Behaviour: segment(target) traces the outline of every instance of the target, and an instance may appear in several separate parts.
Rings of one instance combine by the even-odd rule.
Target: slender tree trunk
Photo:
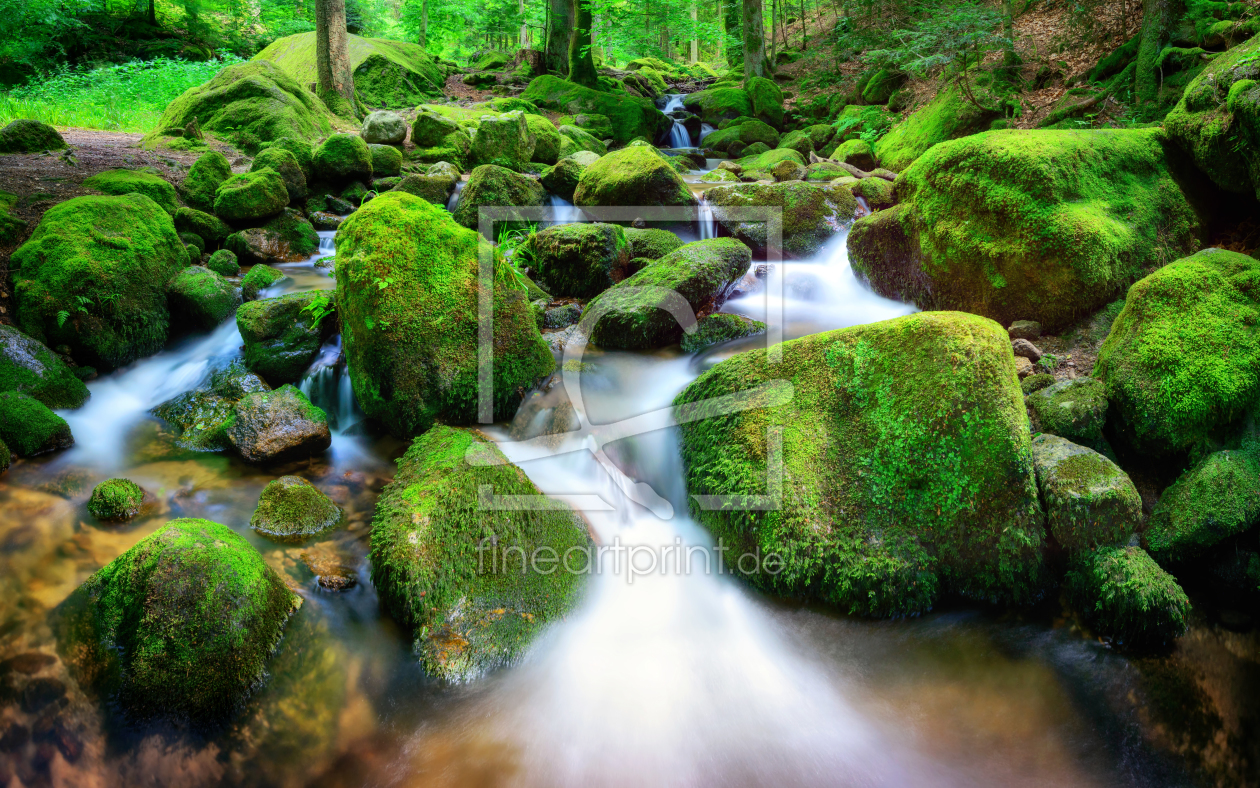
[[[692,0],[690,14],[693,25],[693,31],[690,46],[690,62],[695,63],[699,61],[699,41],[695,30],[698,20],[698,8],[696,0]]]
[[[427,48],[427,35],[428,13],[427,8],[428,4],[428,0],[421,0],[421,15],[420,19],[419,44],[423,47]]]
[[[1162,77],[1157,65],[1159,54],[1169,42],[1173,27],[1185,12],[1185,0],[1144,0],[1141,39],[1136,62],[1135,91],[1140,107],[1150,109],[1158,101]]]
[[[334,114],[351,119],[359,116],[348,52],[348,36],[346,25],[344,0],[316,0],[317,93]]]
[[[545,47],[545,66],[551,73],[563,76],[569,74],[568,54],[569,46],[573,31],[573,0],[550,0],[550,12],[551,22]]]
[[[778,14],[778,0],[772,0],[771,37],[770,56],[770,61],[773,65],[777,58],[777,37],[776,33]]]
[[[529,29],[525,17],[526,8],[525,5],[525,0],[518,0],[518,10],[521,17],[519,44],[519,49],[530,49],[530,42]]]
[[[591,88],[598,88],[598,78],[593,59],[593,40],[591,32],[593,21],[589,4],[583,0],[572,0],[574,7],[574,23],[568,51],[569,81]]]
[[[148,20],[149,24],[155,27],[157,26],[156,10],[155,5],[155,0],[149,0],[148,7]]]
[[[742,70],[744,58],[743,51],[741,0],[723,0],[722,8],[724,28],[726,35],[726,58],[729,68],[733,70]]]
[[[802,28],[802,53],[807,52],[807,34],[805,14],[805,0],[801,0],[800,4],[801,12],[801,18],[800,20]]]
[[[743,71],[745,80],[755,77],[765,76],[764,64],[765,58],[765,44],[762,0],[742,0],[742,10]]]

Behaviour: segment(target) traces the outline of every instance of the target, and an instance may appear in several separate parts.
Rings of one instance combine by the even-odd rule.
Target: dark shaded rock
[[[331,434],[324,411],[314,405],[293,385],[285,385],[273,391],[247,394],[234,406],[234,420],[227,429],[228,439],[246,461],[256,463],[266,463],[312,456],[321,453],[331,445]]]

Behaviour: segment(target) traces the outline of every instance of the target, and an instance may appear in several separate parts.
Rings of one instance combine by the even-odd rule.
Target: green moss
[[[477,412],[477,327],[478,235],[457,225],[444,210],[410,194],[392,191],[371,201],[344,222],[337,235],[338,308],[343,340],[356,398],[366,414],[383,422],[395,435],[407,435],[428,429],[439,416],[449,422],[472,423]],[[524,391],[554,369],[554,360],[539,334],[524,290],[505,284],[499,274],[494,289],[493,402],[498,419],[512,416]]]
[[[41,343],[27,336],[12,326],[0,325],[0,391],[21,391],[33,397],[52,409],[77,408],[87,401],[90,392],[58,355]]]
[[[454,190],[457,179],[449,176],[419,175],[406,175],[392,190],[407,192],[437,205],[445,206]]]
[[[290,202],[294,204],[300,204],[307,198],[307,178],[296,156],[284,147],[272,147],[259,152],[250,166],[250,172],[257,172],[268,168],[281,176]]]
[[[285,209],[281,214],[267,221],[264,228],[277,234],[288,247],[289,257],[300,259],[307,258],[315,254],[319,248],[319,236],[311,223],[295,209]]]
[[[165,295],[166,281],[187,264],[187,255],[169,214],[144,195],[133,194],[122,196],[80,196],[47,210],[29,240],[13,254],[11,262],[18,324],[26,333],[50,346],[68,345],[77,361],[107,371],[159,350],[165,343],[169,318]]]
[[[303,541],[336,526],[341,521],[343,514],[341,508],[304,478],[296,476],[283,476],[268,483],[261,495],[257,506],[250,519],[250,525],[254,530],[282,541]]]
[[[699,179],[701,182],[710,183],[740,183],[740,177],[736,175],[730,170],[718,168],[703,174]]]
[[[534,137],[535,142],[531,161],[549,165],[555,165],[560,156],[561,137],[555,125],[545,117],[534,114],[526,114],[525,119],[527,123],[529,133]]]
[[[738,159],[736,163],[741,166],[744,176],[756,180],[765,180],[774,179],[771,170],[780,162],[789,161],[803,167],[807,164],[801,154],[794,150],[781,148],[777,148],[763,153]]]
[[[264,145],[264,149],[284,149],[293,154],[297,160],[307,181],[311,180],[314,176],[313,163],[313,147],[310,141],[288,137],[283,137]]]
[[[331,291],[309,291],[249,302],[237,309],[236,322],[244,343],[244,356],[247,367],[262,376],[273,386],[298,381],[317,354],[324,338],[335,328],[336,318],[332,313]]]
[[[444,75],[436,60],[419,45],[403,41],[363,37],[351,34],[347,38],[347,52],[356,92],[360,100],[373,107],[409,108],[443,93]],[[254,56],[254,60],[270,60],[301,85],[317,82],[316,63],[316,32],[306,32],[278,39]]]
[[[235,286],[213,270],[198,266],[190,266],[177,272],[167,285],[167,297],[173,320],[177,324],[193,329],[207,331],[212,329],[232,315],[241,301],[240,293]]]
[[[268,385],[255,374],[249,372],[238,358],[226,368],[214,372],[209,381],[196,389],[180,395],[155,407],[151,413],[172,425],[177,433],[176,445],[197,451],[221,450],[230,446],[226,431],[234,417],[234,404],[246,394],[267,391]]]
[[[378,500],[371,538],[372,579],[388,612],[414,635],[416,654],[430,676],[463,681],[515,661],[544,626],[561,618],[576,603],[588,565],[589,538],[579,518],[561,504],[535,510],[513,511],[482,508],[479,493],[489,484],[497,495],[542,495],[521,470],[507,461],[494,445],[470,431],[438,426],[416,439],[400,461],[397,475]],[[522,556],[539,557],[540,571],[524,566]],[[569,564],[547,561],[553,556]]]
[[[753,77],[745,81],[745,87],[753,114],[765,122],[776,127],[782,126],[784,116],[783,107],[783,94],[781,90],[772,80],[762,77]]]
[[[1037,481],[1047,513],[1049,530],[1062,547],[1072,552],[1123,543],[1142,522],[1142,500],[1129,477],[1109,459],[1090,449],[1053,435],[1041,434],[1032,440],[1032,449]]]
[[[474,166],[485,165],[494,165],[517,171],[527,171],[535,146],[535,141],[524,113],[515,112],[499,116],[483,116],[480,121],[470,149],[469,160]]]
[[[862,90],[862,102],[869,105],[886,104],[894,92],[900,88],[906,81],[905,73],[892,69],[880,69],[870,76]]]
[[[1139,547],[1105,547],[1081,556],[1066,575],[1065,586],[1069,600],[1100,633],[1127,645],[1155,645],[1175,639],[1185,633],[1190,606],[1188,598],[1172,576],[1166,573]]]
[[[461,194],[453,215],[457,223],[469,228],[477,228],[479,224],[479,211],[482,206],[494,208],[521,207],[542,207],[545,199],[545,191],[539,182],[529,177],[495,165],[482,165],[472,170]]]
[[[99,520],[123,520],[130,519],[138,514],[144,498],[143,490],[133,481],[121,478],[116,478],[101,482],[93,489],[87,505],[88,512]]]
[[[1027,396],[1032,394],[1054,384],[1056,379],[1052,375],[1045,373],[1039,373],[1029,376],[1021,381],[1021,390]]]
[[[699,116],[705,122],[716,124],[725,119],[731,119],[743,116],[754,117],[753,103],[745,90],[735,87],[728,88],[712,87],[705,90],[689,94],[684,99],[685,108]]]
[[[585,130],[573,125],[560,124],[557,131],[562,137],[561,142],[560,157],[563,158],[571,156],[581,151],[587,151],[601,157],[607,153],[607,146],[601,141]]]
[[[1055,383],[1032,393],[1029,401],[1044,431],[1106,454],[1111,452],[1102,433],[1108,407],[1105,383],[1096,379],[1084,377]]]
[[[855,166],[868,172],[876,167],[876,159],[873,149],[867,141],[860,139],[854,139],[843,142],[830,154],[829,158]]]
[[[929,610],[943,589],[974,599],[1026,603],[1041,594],[1042,515],[1034,482],[1028,425],[1005,330],[990,320],[962,313],[920,313],[882,322],[818,334],[783,343],[781,363],[768,363],[766,350],[744,351],[703,373],[676,398],[688,490],[691,495],[733,495],[735,501],[767,493],[767,433],[773,427],[782,437],[783,487],[778,506],[759,510],[692,507],[693,515],[737,555],[753,551],[781,557],[781,571],[750,575],[751,582],[778,593],[815,596],[852,613],[875,616],[913,615]],[[732,413],[717,400],[780,378],[792,382],[792,398],[781,404],[769,404],[766,394],[742,395],[743,407]]]
[[[15,455],[26,457],[70,447],[74,442],[69,425],[40,401],[24,392],[16,391],[0,392],[0,438]]]
[[[168,181],[154,174],[138,170],[120,169],[112,169],[103,171],[83,181],[83,186],[110,195],[120,195],[134,193],[142,194],[150,198],[174,217],[178,206],[176,190]]]
[[[186,248],[191,247],[196,250],[196,259],[193,261],[194,265],[205,251],[205,241],[198,235],[194,233],[180,231],[178,234]]]
[[[804,130],[795,130],[784,135],[780,140],[778,146],[781,149],[793,150],[800,154],[802,158],[807,160],[810,153],[814,152],[815,148],[812,138],[808,132]]]
[[[219,186],[232,176],[231,166],[225,156],[217,151],[210,151],[201,155],[194,163],[185,179],[180,186],[180,192],[186,202],[195,209],[207,212],[213,211],[215,198]]]
[[[260,292],[286,278],[286,274],[276,268],[265,265],[253,265],[242,279],[241,284],[242,295],[245,300],[250,301],[254,300]]]
[[[890,207],[896,203],[896,195],[893,183],[883,178],[877,177],[869,177],[849,185],[848,190],[856,197],[861,197],[872,210],[882,210]]]
[[[1260,521],[1260,462],[1248,452],[1228,450],[1212,453],[1182,476],[1163,493],[1152,514],[1145,536],[1146,548],[1162,563],[1179,561],[1199,556],[1209,548],[1225,539],[1245,531]]]
[[[267,678],[266,663],[280,640],[285,623],[301,603],[252,546],[226,526],[204,520],[176,518],[95,573],[70,599],[66,613],[71,624],[63,636],[62,653],[74,655],[80,683],[95,687],[131,720],[170,717],[200,726],[213,725],[233,715]]]
[[[902,260],[888,261],[863,239],[862,224],[882,221],[866,216],[848,239],[855,272],[869,280],[876,291],[930,309],[955,308],[989,316],[1005,325],[1016,319],[1032,319],[1054,332],[1111,301],[1147,269],[1196,249],[1206,224],[1174,175],[1176,150],[1158,129],[1089,131],[994,131],[940,144],[922,156],[896,180],[901,209],[897,216],[909,253]],[[896,230],[889,224],[883,237]]]
[[[660,259],[683,245],[682,240],[674,233],[667,230],[652,228],[623,228],[624,235],[630,247],[630,258]]]
[[[898,116],[879,106],[866,106],[850,104],[842,107],[832,124],[835,129],[835,133],[829,145],[823,149],[823,155],[829,157],[834,149],[844,142],[862,138],[863,135],[878,137],[890,129],[898,121]]]
[[[591,298],[612,286],[623,277],[631,256],[631,248],[621,227],[613,224],[595,223],[578,223],[547,228],[533,236],[530,245],[538,277],[544,280],[551,294],[562,297]]]
[[[705,192],[706,202],[712,206],[714,216],[732,235],[758,250],[766,248],[769,230],[768,222],[761,220],[743,221],[730,218],[728,211],[752,207],[778,208],[782,210],[782,250],[792,257],[803,258],[813,254],[844,225],[852,221],[858,205],[849,190],[798,181],[770,184],[745,184],[713,187]]]
[[[603,115],[609,118],[617,141],[626,142],[638,136],[655,139],[668,132],[673,122],[659,111],[650,100],[619,94],[605,93],[581,86],[551,74],[534,78],[520,98],[531,102],[539,107],[573,115],[587,113]]]
[[[232,228],[222,220],[212,214],[188,207],[180,207],[175,214],[175,227],[180,234],[189,233],[194,234],[200,238],[203,252],[208,247],[217,245],[232,232]]]
[[[576,189],[582,173],[587,167],[572,158],[562,158],[555,165],[544,170],[541,175],[539,181],[545,189],[566,200],[572,201]]]
[[[18,201],[18,195],[0,189],[0,246],[8,246],[14,244],[25,231],[27,224],[25,220],[12,215],[11,211]]]
[[[939,91],[933,99],[896,125],[875,144],[875,151],[880,162],[893,171],[901,172],[936,144],[984,131],[1000,113],[983,110],[967,100],[956,86],[952,84]]]
[[[666,159],[651,146],[626,147],[602,157],[583,171],[574,195],[574,203],[581,206],[691,206],[697,202],[686,183]]]
[[[366,142],[356,134],[332,134],[314,150],[313,167],[318,178],[341,184],[353,181],[366,181],[371,179],[373,173],[371,153]]]
[[[269,169],[230,176],[217,188],[214,206],[215,213],[226,221],[246,223],[277,214],[289,203],[289,195],[281,174]]]
[[[374,176],[395,176],[400,174],[403,160],[401,152],[395,147],[389,145],[371,144],[369,148],[371,156],[371,169]]]
[[[53,127],[33,119],[16,119],[0,130],[0,154],[27,153],[38,153],[48,150],[61,150],[67,148],[65,141]]]
[[[205,266],[212,271],[226,277],[234,277],[239,275],[240,269],[236,255],[231,251],[224,248],[212,253]]]
[[[779,134],[774,128],[758,120],[751,120],[742,124],[730,126],[725,129],[712,132],[704,139],[704,147],[723,152],[728,151],[733,143],[738,142],[748,145],[762,143],[773,149],[779,144]]]
[[[764,333],[767,327],[764,323],[733,314],[715,313],[698,320],[695,333],[684,333],[680,343],[682,351],[689,353],[697,353],[711,346],[746,337]]]

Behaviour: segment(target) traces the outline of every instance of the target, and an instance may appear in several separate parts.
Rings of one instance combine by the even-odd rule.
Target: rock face
[[[624,148],[602,157],[583,172],[574,194],[574,203],[581,206],[691,206],[697,203],[687,184],[665,158],[649,145]]]
[[[232,223],[247,223],[262,220],[280,213],[289,203],[289,195],[283,179],[280,174],[270,169],[263,169],[258,171],[231,176],[217,188],[213,211],[220,217]]]
[[[733,235],[758,251],[767,247],[769,227],[765,220],[742,221],[733,209],[756,207],[780,208],[782,212],[782,250],[791,257],[802,258],[814,254],[827,239],[852,220],[857,210],[857,204],[851,193],[844,189],[801,182],[766,184],[745,184],[713,187],[705,192],[705,201],[713,207],[713,216]]]
[[[129,719],[172,718],[199,726],[212,726],[232,716],[267,677],[266,662],[279,643],[286,622],[301,603],[251,545],[227,527],[205,520],[176,518],[95,573],[67,602],[63,612],[62,653],[69,656],[81,685],[94,687]]]
[[[1184,474],[1164,492],[1154,509],[1144,536],[1147,549],[1162,563],[1194,558],[1221,541],[1247,530],[1260,521],[1260,463],[1249,452],[1234,450],[1213,452]]]
[[[387,610],[399,623],[415,632],[415,652],[429,675],[448,680],[466,680],[515,661],[543,627],[565,614],[577,600],[591,542],[580,519],[561,504],[524,511],[482,510],[477,502],[482,485],[492,485],[495,495],[542,495],[520,470],[508,462],[495,446],[471,431],[438,426],[416,439],[399,463],[399,472],[378,500],[371,536],[372,579]],[[527,556],[539,555],[554,572],[523,571],[517,547]]]
[[[90,514],[100,520],[125,520],[133,518],[138,514],[143,503],[144,494],[142,489],[130,479],[110,479],[100,483],[93,489],[87,505]]]
[[[69,425],[59,416],[51,411],[37,399],[19,391],[0,392],[0,440],[15,454],[21,457],[27,457],[71,447],[74,442]]]
[[[33,119],[19,119],[11,122],[0,130],[0,154],[25,153],[38,153],[48,150],[62,150],[68,146],[57,130],[49,125]]]
[[[333,134],[316,148],[314,152],[313,167],[317,177],[338,184],[342,184],[354,181],[367,181],[372,177],[371,154],[367,144],[361,137],[351,134]]]
[[[599,294],[624,278],[630,259],[630,248],[621,226],[598,223],[581,223],[547,228],[536,234],[531,243],[538,278],[545,280],[545,285],[553,296],[589,298]]]
[[[250,521],[250,526],[259,532],[283,541],[301,541],[334,527],[341,521],[342,511],[328,496],[318,490],[306,479],[296,476],[284,476],[269,483],[264,489]]]
[[[307,197],[307,178],[297,157],[287,149],[274,146],[259,152],[251,165],[250,172],[255,172],[265,169],[270,169],[280,175],[291,203],[296,205],[304,202]]]
[[[641,136],[653,141],[667,134],[673,122],[659,111],[651,100],[604,92],[586,88],[554,75],[545,75],[533,79],[520,98],[533,103],[538,107],[557,111],[567,115],[590,114],[603,115],[609,119],[616,140],[624,143]]]
[[[1196,247],[1205,228],[1198,211],[1182,189],[1177,162],[1180,152],[1157,130],[1108,130],[1100,131],[993,131],[943,143],[921,156],[897,178],[898,220],[876,214],[857,221],[847,243],[855,271],[879,293],[931,309],[959,309],[988,316],[1006,325],[1016,319],[1033,319],[1054,331],[1114,300],[1140,273],[1160,259],[1174,258]],[[905,256],[888,253],[896,246]]]
[[[274,386],[298,381],[317,354],[324,339],[335,327],[336,320],[332,310],[331,293],[327,291],[308,291],[280,296],[246,303],[237,310],[236,321],[244,343],[245,364]]]
[[[191,266],[179,271],[167,285],[167,297],[175,325],[206,331],[211,330],[232,315],[242,301],[239,289],[215,271],[197,266]]]
[[[1030,394],[1029,401],[1044,431],[1106,454],[1111,451],[1102,431],[1105,422],[1108,406],[1105,383],[1092,378],[1083,377],[1051,384]]]
[[[405,141],[408,129],[406,121],[399,113],[388,111],[375,111],[368,114],[364,119],[361,131],[362,138],[369,144],[399,145]]]
[[[542,207],[545,199],[545,191],[539,182],[529,177],[496,165],[483,165],[474,169],[470,174],[454,212],[455,221],[465,227],[476,229],[479,225],[479,211],[482,206],[493,207]]]
[[[206,212],[213,212],[216,194],[220,185],[232,176],[231,166],[223,153],[216,151],[208,151],[200,156],[194,163],[179,188],[180,193],[188,204],[194,208]]]
[[[693,515],[737,554],[778,555],[783,561],[767,571],[749,573],[750,581],[781,593],[814,595],[853,613],[872,616],[910,615],[930,609],[943,589],[974,599],[1028,602],[1041,595],[1043,519],[1034,478],[1028,423],[1005,330],[991,321],[967,313],[920,313],[784,342],[781,363],[769,364],[765,349],[743,352],[705,372],[676,398],[688,490],[691,495],[775,495],[775,487],[767,488],[769,446],[779,445],[772,429],[781,436],[782,485],[777,508],[750,511],[692,506]],[[713,401],[780,378],[792,382],[791,397],[766,392],[741,396],[746,407],[732,413]]]
[[[600,347],[622,349],[647,349],[669,345],[679,340],[684,330],[675,316],[665,308],[680,295],[698,318],[720,308],[730,289],[748,270],[752,256],[749,248],[735,239],[721,238],[695,242],[681,247],[616,285],[588,303],[583,316],[592,341]]]
[[[197,451],[221,450],[232,446],[226,431],[233,421],[235,403],[248,394],[268,391],[269,387],[259,376],[248,371],[237,359],[229,367],[214,372],[207,383],[157,406],[151,411],[154,415],[168,422],[178,430],[177,446]]]
[[[498,116],[483,116],[471,144],[470,161],[474,166],[494,165],[517,171],[525,170],[532,157],[536,141],[523,113],[517,111]]]
[[[170,182],[152,173],[139,170],[114,169],[103,171],[83,181],[84,186],[107,194],[116,196],[133,193],[142,194],[153,200],[168,213],[174,216],[179,205],[175,188]]]
[[[1130,478],[1109,459],[1090,449],[1053,435],[1042,434],[1032,440],[1032,449],[1037,481],[1047,510],[1049,530],[1064,548],[1072,552],[1124,543],[1141,522],[1142,506],[1140,497]]]
[[[233,421],[227,426],[226,434],[230,442],[246,461],[254,463],[270,463],[312,456],[321,453],[331,445],[331,434],[324,411],[314,405],[293,385],[285,385],[275,390],[248,394],[235,403]]]
[[[405,436],[428,429],[439,416],[449,423],[473,423],[477,408],[477,329],[478,235],[457,225],[444,210],[409,194],[391,191],[375,199],[347,219],[338,232],[338,279],[337,304],[344,346],[357,400],[367,415],[380,420],[396,435]],[[514,413],[525,390],[554,369],[554,360],[539,334],[524,290],[498,285],[494,289],[493,396],[495,413],[506,419]]]
[[[51,409],[78,408],[88,400],[90,394],[83,382],[77,378],[61,358],[44,345],[10,326],[0,325],[0,391],[19,391],[31,396]]]
[[[1136,450],[1154,458],[1184,452],[1203,441],[1236,428],[1260,391],[1260,299],[1251,284],[1260,273],[1260,261],[1245,255],[1210,248],[1170,264],[1134,284],[1099,353],[1093,375],[1105,383],[1117,435]]]
[[[187,265],[187,254],[169,214],[144,195],[131,194],[122,196],[83,196],[63,202],[46,211],[28,241],[12,255],[10,269],[14,284],[18,324],[26,333],[50,346],[68,345],[75,360],[104,372],[160,350],[166,341],[169,317],[164,287],[176,272]]]
[[[1100,633],[1127,645],[1139,646],[1160,644],[1181,636],[1186,630],[1190,604],[1184,592],[1172,576],[1163,571],[1140,547],[1104,547],[1082,555],[1067,574],[1065,585],[1069,600]]]

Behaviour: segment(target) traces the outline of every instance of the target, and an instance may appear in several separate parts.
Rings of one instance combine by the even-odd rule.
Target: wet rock
[[[1124,543],[1141,523],[1142,501],[1130,478],[1109,459],[1094,451],[1054,435],[1041,434],[1032,440],[1033,461],[1038,485],[1047,509],[1049,530],[1063,547],[1071,552]]]
[[[462,191],[454,212],[455,221],[467,228],[477,229],[479,225],[479,210],[482,206],[502,208],[515,207],[543,207],[546,195],[545,190],[537,180],[497,165],[483,165],[474,169]]]
[[[1186,630],[1190,604],[1184,592],[1173,577],[1164,571],[1139,547],[1103,547],[1080,555],[1066,575],[1064,584],[1069,601],[1099,633],[1126,645],[1145,646],[1162,644],[1181,636]]]
[[[798,181],[804,180],[806,173],[806,169],[795,162],[786,160],[776,163],[771,169],[771,173],[775,181],[779,182]]]
[[[254,264],[240,281],[243,300],[250,301],[256,299],[261,292],[287,278],[285,273],[271,266],[260,264]]]
[[[857,213],[857,203],[852,194],[845,189],[802,182],[788,182],[771,184],[747,184],[713,187],[705,192],[705,199],[713,208],[714,217],[730,232],[755,250],[764,250],[769,240],[766,220],[745,221],[726,209],[741,209],[751,207],[771,207],[782,209],[782,249],[792,257],[803,258],[813,254]]]
[[[210,270],[224,277],[235,277],[239,275],[240,267],[237,257],[234,252],[226,249],[220,249],[213,253],[206,262],[206,267]]]
[[[1012,349],[1015,356],[1026,358],[1035,363],[1041,359],[1042,355],[1041,351],[1034,345],[1026,339],[1016,339],[1012,341]]]
[[[543,171],[539,180],[546,189],[565,200],[572,201],[580,178],[587,165],[583,164],[573,157],[567,157],[559,160],[554,166],[549,167]]]
[[[766,332],[766,324],[740,315],[718,313],[709,315],[698,321],[695,333],[685,333],[680,342],[683,352],[696,353],[706,348],[732,340],[760,334]]]
[[[215,372],[207,384],[195,390],[180,395],[154,408],[153,414],[175,426],[178,431],[177,445],[194,450],[214,450],[228,448],[230,444],[225,430],[233,419],[235,403],[247,394],[268,391],[270,387],[257,375],[248,371],[239,360],[225,369]]]
[[[578,223],[547,228],[537,233],[529,243],[538,275],[554,296],[588,298],[599,294],[624,278],[626,266],[630,258],[630,248],[622,228],[618,225],[599,223]]]
[[[93,490],[87,505],[90,514],[100,520],[126,520],[136,516],[139,512],[144,500],[144,492],[136,483],[127,479],[109,479],[97,485]]]
[[[403,116],[396,112],[388,111],[375,111],[368,114],[364,119],[360,134],[367,143],[394,145],[402,144],[407,134],[407,123]]]
[[[330,498],[312,485],[306,479],[296,476],[284,476],[269,483],[264,489],[250,521],[250,526],[260,533],[282,540],[302,540],[334,527],[342,520],[343,512]]]
[[[321,588],[331,591],[346,591],[356,586],[358,581],[357,574],[347,558],[327,545],[317,545],[299,554],[299,559],[316,577],[316,581]]]
[[[297,382],[318,353],[322,343],[335,328],[336,321],[330,291],[308,291],[248,302],[237,310],[236,321],[244,343],[244,356],[247,367],[262,376],[272,386]]]
[[[83,753],[84,743],[82,738],[72,727],[63,714],[52,714],[47,712],[38,718],[32,728],[31,734],[32,740],[38,743],[50,743],[59,751],[68,763],[75,763]]]
[[[580,206],[693,206],[697,201],[686,183],[663,155],[650,146],[634,146],[610,153],[588,167],[581,176],[572,202]]]
[[[209,331],[230,317],[241,302],[241,294],[237,287],[220,274],[208,268],[190,266],[178,272],[167,285],[168,304],[175,324],[196,330]]]
[[[33,675],[56,663],[58,658],[45,653],[36,651],[30,651],[11,657],[0,662],[0,676],[11,672],[26,675]]]
[[[1009,337],[1013,340],[1027,340],[1031,342],[1040,339],[1042,334],[1042,329],[1039,322],[1028,320],[1016,320],[1007,329]]]
[[[23,711],[27,713],[37,713],[46,707],[63,699],[66,693],[66,687],[63,682],[54,678],[38,677],[28,681],[21,691],[20,704]]]
[[[336,230],[344,220],[344,217],[325,211],[317,211],[310,214],[309,219],[316,230]]]
[[[544,314],[543,327],[552,329],[563,328],[578,323],[582,313],[582,307],[578,304],[568,304],[563,306],[547,309]]]
[[[285,385],[273,391],[247,394],[234,405],[234,420],[226,430],[229,441],[247,462],[270,463],[306,457],[321,453],[331,445],[331,435],[325,412],[314,405],[293,385]]]
[[[626,228],[624,234],[630,246],[630,253],[632,258],[642,258],[648,260],[656,260],[661,258],[681,247],[684,243],[675,233],[663,229],[649,228]]]
[[[21,391],[33,397],[52,409],[78,408],[90,397],[87,388],[73,373],[62,358],[40,342],[7,325],[0,325],[0,391]]]
[[[21,457],[27,457],[71,447],[74,442],[69,425],[60,417],[36,399],[21,392],[10,391],[0,394],[0,438],[12,452]]]

